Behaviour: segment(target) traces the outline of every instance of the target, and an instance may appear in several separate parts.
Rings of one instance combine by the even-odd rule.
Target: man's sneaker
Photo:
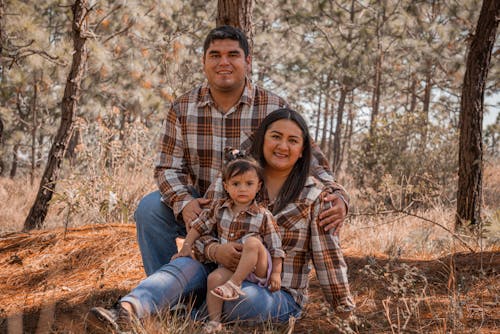
[[[102,307],[93,307],[90,311],[88,315],[86,324],[87,332],[96,334],[101,333],[118,333],[130,329],[132,322],[131,314],[118,303],[110,309],[106,309]]]

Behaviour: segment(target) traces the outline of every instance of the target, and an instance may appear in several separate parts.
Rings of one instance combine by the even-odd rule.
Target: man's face
[[[244,51],[237,41],[229,39],[223,39],[221,40],[214,40],[210,45],[205,54],[203,61],[204,70],[211,89],[221,93],[240,93],[245,83],[246,75],[251,63],[251,56],[245,57]]]

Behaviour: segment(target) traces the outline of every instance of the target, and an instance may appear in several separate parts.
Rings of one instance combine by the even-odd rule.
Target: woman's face
[[[264,137],[263,152],[266,163],[266,169],[270,168],[277,171],[290,172],[297,161],[302,155],[304,144],[303,133],[301,129],[294,121],[286,119],[281,119],[269,125],[265,133]]]

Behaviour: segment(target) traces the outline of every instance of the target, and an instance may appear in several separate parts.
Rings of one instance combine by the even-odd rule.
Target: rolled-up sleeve
[[[267,211],[264,215],[263,221],[261,227],[260,233],[263,238],[264,243],[270,254],[274,258],[285,258],[285,253],[282,248],[282,244],[281,239],[279,232],[279,228],[271,212]]]
[[[320,211],[325,205],[329,205],[329,203],[321,203],[321,195],[311,207],[311,225],[310,223],[311,234],[310,245],[313,253],[312,257],[320,285],[327,301],[331,304],[335,311],[344,312],[353,310],[355,307],[354,300],[351,294],[348,282],[347,267],[340,246],[339,238],[320,227],[318,223],[318,215]]]
[[[175,104],[169,110],[167,117],[163,124],[163,130],[160,136],[158,147],[158,153],[155,165],[154,177],[162,196],[162,201],[172,209],[177,218],[183,209],[194,197],[190,194],[188,185],[189,183],[189,178],[184,157],[184,145],[181,126],[175,110]]]

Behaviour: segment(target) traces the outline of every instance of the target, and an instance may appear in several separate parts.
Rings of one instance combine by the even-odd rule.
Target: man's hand
[[[215,246],[214,254],[216,262],[223,265],[226,268],[234,272],[235,271],[240,259],[242,250],[244,245],[233,242],[229,243]]]
[[[189,232],[190,227],[190,223],[196,219],[202,211],[204,206],[209,204],[211,200],[210,199],[200,198],[196,198],[191,201],[186,205],[182,211],[182,216],[184,223],[186,227],[186,232]]]
[[[322,199],[326,202],[331,202],[331,207],[321,212],[319,216],[320,220],[319,225],[323,227],[325,231],[331,231],[334,235],[338,235],[341,228],[344,222],[346,216],[347,208],[345,203],[338,195],[334,194],[329,194]]]

